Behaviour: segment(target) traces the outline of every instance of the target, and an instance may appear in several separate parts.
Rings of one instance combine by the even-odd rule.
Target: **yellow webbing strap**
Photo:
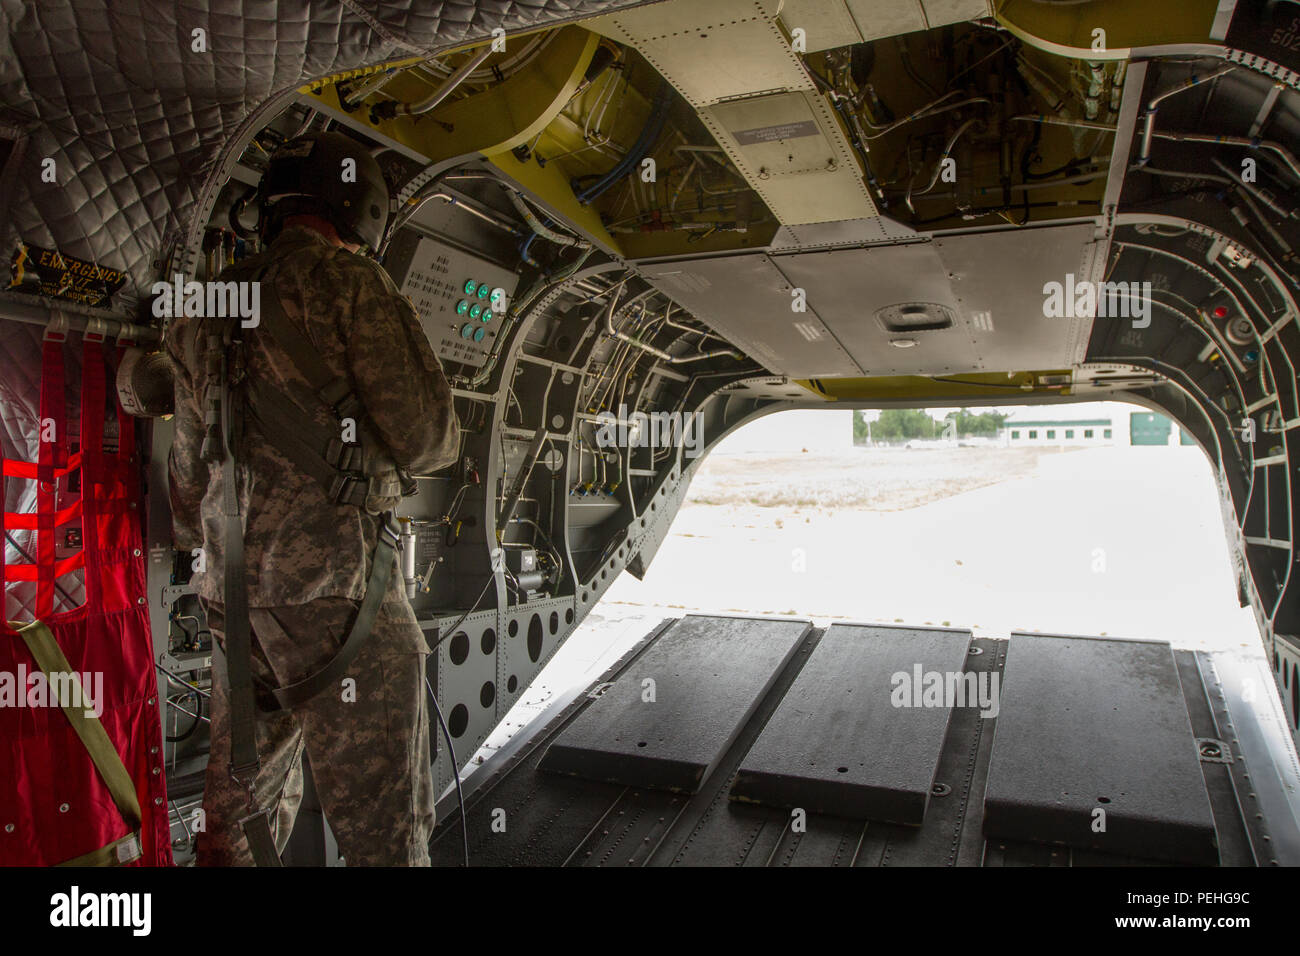
[[[138,859],[141,854],[138,832],[143,819],[133,781],[118,752],[97,717],[85,711],[85,693],[78,693],[80,707],[71,700],[61,701],[61,708],[85,747],[125,821],[133,832],[99,849],[65,862],[60,866],[93,866],[118,865]],[[37,664],[49,679],[53,672],[68,675],[77,690],[81,691],[80,681],[47,626],[41,620],[26,624],[10,623],[22,638]]]

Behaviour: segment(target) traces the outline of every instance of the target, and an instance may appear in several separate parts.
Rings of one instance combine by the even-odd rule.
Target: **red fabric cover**
[[[119,427],[118,450],[105,453],[103,443],[107,384],[103,341],[87,337],[84,345],[81,403],[81,451],[71,454],[66,437],[62,342],[47,340],[44,347],[41,390],[41,427],[54,426],[53,441],[42,440],[37,464],[3,461],[1,481],[32,478],[40,481],[35,515],[3,514],[4,527],[37,528],[35,564],[3,567],[0,580],[37,580],[36,616],[46,622],[74,672],[102,673],[102,723],[134,780],[142,817],[140,866],[172,864],[157,685],[153,665],[141,527],[141,491],[133,421],[112,398]],[[81,856],[126,835],[128,827],[80,740],[59,707],[0,707],[0,865],[51,865]],[[54,580],[84,563],[87,601],[81,607],[53,614]],[[22,665],[30,675],[38,669],[21,638],[5,624],[0,635],[0,672],[16,675]],[[60,526],[82,518],[82,550],[70,558],[55,562],[55,544]],[[76,507],[56,508],[56,480],[81,464],[81,497]]]

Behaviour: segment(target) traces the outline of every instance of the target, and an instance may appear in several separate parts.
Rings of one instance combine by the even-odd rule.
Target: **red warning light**
[[[1221,305],[1214,308],[1214,317],[1221,319],[1226,318],[1228,314],[1228,310],[1227,307]]]

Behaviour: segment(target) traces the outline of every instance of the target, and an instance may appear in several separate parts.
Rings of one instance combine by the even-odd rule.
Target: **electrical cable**
[[[426,674],[425,683],[448,747],[449,755],[456,784],[462,822],[462,832],[464,848],[464,864],[468,869],[469,863],[468,835],[463,793],[461,786],[459,769],[450,734],[431,684]],[[496,577],[490,576],[474,603],[452,626],[446,629],[444,635],[430,646],[430,652],[434,654],[443,642],[458,632],[460,627],[478,607]]]
[[[488,578],[483,588],[472,606],[462,614],[460,618],[453,625],[446,629],[444,635],[430,645],[430,651],[435,653],[439,646],[455,634],[467,619],[478,607],[489,588],[495,579],[494,575]]]
[[[467,821],[464,798],[460,777],[459,769],[450,733],[430,681],[426,673],[424,680],[429,695],[440,727],[447,745],[457,792],[462,832],[464,863],[465,868],[469,869],[469,849]]]
[[[585,206],[602,194],[631,171],[653,148],[660,136],[671,105],[672,86],[664,79],[660,84],[652,101],[650,114],[637,140],[623,158],[608,172],[599,178],[597,182],[579,194],[578,201]]]

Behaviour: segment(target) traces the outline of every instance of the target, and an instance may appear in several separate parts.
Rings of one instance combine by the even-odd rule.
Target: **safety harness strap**
[[[273,690],[272,693],[281,708],[288,709],[301,705],[329,687],[338,685],[357,656],[370,633],[387,591],[396,560],[396,554],[399,541],[396,530],[386,514],[380,523],[378,540],[363,600],[343,645],[333,659],[321,669],[300,681]]]
[[[320,399],[340,420],[349,417],[356,418],[362,410],[361,404],[353,392],[346,378],[336,375],[329,369],[319,351],[306,334],[291,321],[281,305],[273,284],[267,274],[269,269],[257,278],[270,286],[269,293],[261,302],[259,320],[261,329],[271,335]]]
[[[237,483],[236,449],[239,445],[239,403],[233,397],[231,359],[238,355],[240,346],[233,338],[233,323],[227,328],[222,344],[219,410],[222,455],[223,509],[225,525],[224,552],[225,649],[228,687],[230,734],[229,776],[246,790],[249,813],[239,821],[247,839],[255,864],[262,867],[277,867],[282,865],[276,849],[267,811],[258,804],[255,787],[260,761],[256,739],[256,704],[251,667],[251,633],[245,572],[243,519],[240,513]]]
[[[140,830],[135,830],[105,846],[55,865],[59,867],[109,867],[125,865],[139,859],[142,855],[140,843]]]
[[[248,406],[250,416],[265,438],[303,473],[317,481],[334,502],[365,508],[367,495],[395,498],[401,497],[402,486],[394,470],[392,478],[364,474],[360,448],[337,441],[295,411],[287,399],[275,400],[281,393],[260,382],[256,390],[261,400]],[[324,456],[320,450],[323,446],[327,450]]]
[[[404,489],[394,466],[386,477],[382,472],[382,461],[369,452],[382,446],[371,432],[364,409],[345,377],[334,374],[306,333],[288,317],[275,290],[273,267],[269,266],[257,273],[257,281],[267,284],[269,294],[263,297],[259,317],[259,331],[269,335],[340,425],[350,419],[361,441],[350,443],[342,442],[341,433],[318,426],[285,391],[265,381],[249,382],[252,400],[247,403],[249,412],[263,434],[304,473],[316,479],[335,502],[365,508],[367,496],[400,498]]]

